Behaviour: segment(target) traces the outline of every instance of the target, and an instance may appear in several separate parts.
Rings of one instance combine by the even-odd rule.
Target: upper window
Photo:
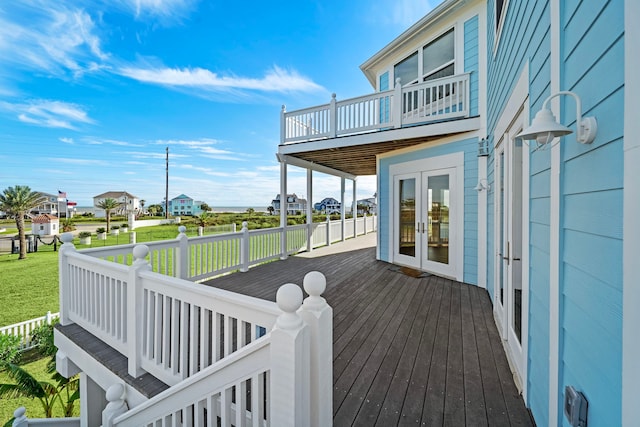
[[[455,43],[454,30],[453,28],[423,48],[423,81],[454,75],[455,69],[454,63],[455,61]]]
[[[394,67],[394,79],[400,79],[401,85],[405,86],[409,84],[417,83],[419,80],[426,81],[453,75],[455,74],[455,31],[453,27],[451,29],[426,45],[419,51],[414,52],[409,56],[398,63]]]
[[[414,83],[417,81],[418,75],[418,52],[417,51],[394,66],[394,73],[395,79],[400,79],[400,84],[403,85]]]

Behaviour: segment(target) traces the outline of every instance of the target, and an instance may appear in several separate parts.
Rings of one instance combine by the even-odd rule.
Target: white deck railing
[[[309,108],[288,112],[283,105],[281,116],[281,144],[321,139],[374,131],[454,118],[468,117],[470,96],[469,73],[465,73],[419,83],[402,87],[398,80],[394,89],[340,101],[336,101],[336,95],[332,94],[330,103]]]
[[[32,332],[39,327],[46,324],[50,325],[53,321],[59,317],[59,313],[55,313],[47,312],[45,316],[39,317],[14,324],[5,326],[0,328],[0,335],[8,335],[20,337],[20,344],[19,346],[20,350],[25,350],[33,347]]]
[[[332,311],[321,296],[326,286],[324,276],[314,271],[304,278],[304,290],[310,295],[303,303],[301,287],[291,284],[283,285],[278,291],[275,303],[197,284],[181,279],[152,272],[147,259],[149,248],[143,244],[133,247],[133,263],[129,266],[100,259],[75,251],[70,233],[65,233],[59,255],[61,306],[61,325],[76,323],[127,357],[129,374],[135,378],[147,372],[173,387],[131,410],[122,411],[122,393],[107,391],[108,404],[103,415],[103,425],[126,426],[155,425],[203,425],[214,425],[220,419],[223,426],[238,425],[294,426],[301,425],[321,426],[331,422],[331,375],[325,374],[332,371]]]
[[[245,222],[240,232],[187,238],[183,228],[179,227],[180,232],[176,239],[145,243],[149,250],[147,257],[153,271],[169,276],[177,277],[193,281],[203,280],[232,271],[246,271],[252,266],[271,260],[280,258],[303,251],[327,245],[343,239],[350,238],[376,231],[377,227],[377,216],[365,216],[355,219],[355,229],[353,218],[344,220],[344,237],[343,233],[343,221],[338,220],[306,225],[289,226],[284,229],[280,227],[266,229],[248,230]],[[125,265],[131,265],[133,261],[132,251],[135,245],[125,245],[100,247],[81,250],[82,254]],[[281,241],[284,233],[286,233],[286,254],[282,253]],[[311,234],[311,248],[306,242]]]

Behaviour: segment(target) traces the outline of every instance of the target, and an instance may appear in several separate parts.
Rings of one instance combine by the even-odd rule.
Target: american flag
[[[66,192],[63,192],[58,190],[58,201],[64,201],[67,197],[67,196]]]

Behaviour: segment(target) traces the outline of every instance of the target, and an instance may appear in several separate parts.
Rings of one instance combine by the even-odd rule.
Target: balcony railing
[[[281,116],[281,144],[296,142],[315,140],[376,131],[393,128],[400,128],[404,126],[456,118],[468,117],[470,93],[469,84],[469,74],[466,73],[402,87],[398,80],[394,89],[340,101],[333,95],[330,103],[310,108],[287,112],[283,105]]]
[[[332,371],[332,310],[321,296],[327,284],[322,273],[313,272],[304,277],[304,289],[310,296],[303,301],[303,291],[295,284],[284,284],[277,292],[276,303],[197,284],[178,278],[152,272],[148,261],[149,247],[137,244],[132,250],[133,263],[125,265],[100,259],[75,250],[70,233],[64,233],[60,255],[61,326],[75,323],[128,358],[128,374],[137,378],[146,371],[172,387],[128,411],[122,383],[117,382],[105,393],[108,404],[103,413],[103,426],[177,425],[205,425],[324,426],[331,421],[331,376],[325,374]]]

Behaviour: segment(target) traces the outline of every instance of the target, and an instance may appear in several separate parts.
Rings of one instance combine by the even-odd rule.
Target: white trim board
[[[634,136],[640,135],[640,123],[637,119],[637,111],[640,111],[640,82],[637,77],[637,71],[640,67],[640,50],[637,43],[630,42],[640,40],[640,28],[637,24],[637,19],[640,15],[640,3],[636,0],[625,0],[624,5],[625,46],[624,59],[625,90],[624,97],[624,166],[623,239],[623,280],[622,355],[622,425],[632,425],[638,422],[637,409],[638,409],[637,386],[640,382],[640,342],[637,331],[640,319],[640,271],[637,267],[637,258],[640,253],[640,239],[631,238],[640,235],[640,177],[640,170],[637,166],[640,162],[640,139]]]

